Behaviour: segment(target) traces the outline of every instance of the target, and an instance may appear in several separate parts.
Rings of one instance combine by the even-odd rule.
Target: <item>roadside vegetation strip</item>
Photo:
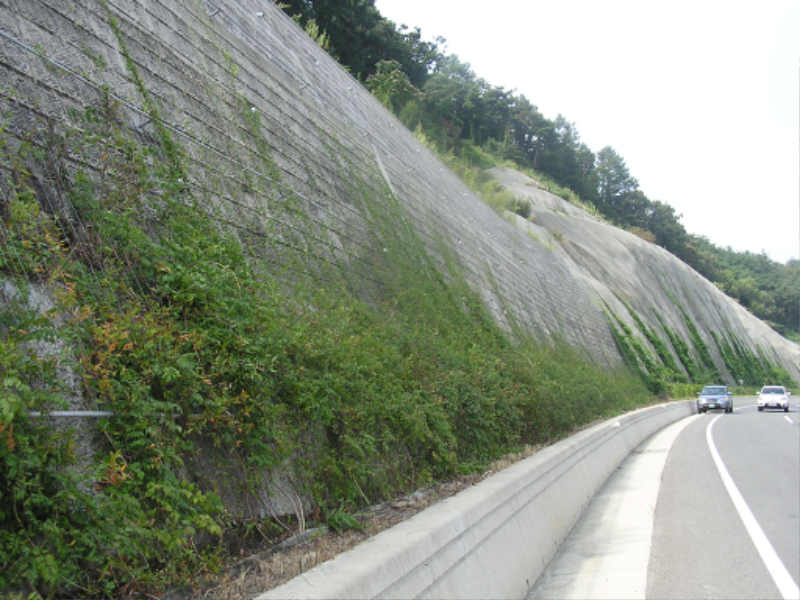
[[[558,443],[500,473],[494,474],[475,486],[354,550],[260,597],[265,598],[413,597],[502,598],[524,597],[604,482],[643,440],[669,424],[693,412],[693,401],[682,401],[640,409],[605,421]]]
[[[713,419],[706,429],[706,437],[710,452],[728,493],[760,556],[784,600],[797,600],[800,596],[800,589],[783,563],[738,489],[727,469],[715,445],[712,431],[714,425],[722,414]]]

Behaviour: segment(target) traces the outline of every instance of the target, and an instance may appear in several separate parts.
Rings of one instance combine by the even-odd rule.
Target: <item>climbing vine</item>
[[[635,334],[631,328],[604,302],[606,317],[619,348],[630,364],[653,393],[662,394],[666,393],[669,373],[658,358],[653,356],[649,350]],[[636,321],[638,326],[641,321]]]
[[[760,347],[754,352],[747,348],[743,342],[728,329],[727,333],[711,333],[719,350],[728,370],[736,381],[741,385],[753,387],[760,387],[764,385],[783,385],[790,388],[794,388],[794,383],[789,374],[783,367],[773,363],[765,357]]]

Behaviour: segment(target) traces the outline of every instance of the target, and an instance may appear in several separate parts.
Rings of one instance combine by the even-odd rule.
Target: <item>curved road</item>
[[[771,411],[758,412],[753,398],[737,398],[734,414],[707,413],[686,427],[674,443],[666,462],[655,516],[646,597],[651,598],[774,598],[797,597],[797,583],[800,579],[800,421],[796,404],[790,413]],[[722,464],[714,460],[714,447]],[[725,485],[725,470],[731,477]]]
[[[757,412],[754,398],[735,397],[733,414],[715,411],[685,419],[645,442],[624,462],[599,493],[527,597],[531,598],[799,598],[800,568],[800,413],[793,397],[789,414],[776,411]]]

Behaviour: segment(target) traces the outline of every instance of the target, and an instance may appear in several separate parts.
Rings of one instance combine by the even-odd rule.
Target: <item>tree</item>
[[[463,119],[464,115],[464,105],[472,83],[458,78],[449,77],[441,72],[432,74],[423,88],[424,96],[423,103],[424,107],[426,128],[432,137],[445,148],[453,148],[461,137],[465,124]]]
[[[778,283],[772,295],[774,303],[774,315],[773,320],[778,331],[795,341],[800,342],[800,294],[798,294],[798,282],[800,282],[800,260],[793,259],[780,269],[780,275]]]
[[[626,195],[638,189],[638,181],[631,177],[625,162],[612,147],[606,145],[597,155],[597,163],[596,168],[598,187],[598,207],[602,213],[617,221],[624,214],[624,207]]]
[[[366,87],[379,101],[397,115],[409,101],[419,99],[421,94],[419,90],[412,85],[407,75],[403,72],[400,64],[395,61],[380,61],[377,66],[376,73],[369,76],[366,82]]]
[[[538,110],[523,94],[517,98],[511,107],[509,134],[503,138],[504,143],[510,143],[513,148],[507,149],[509,157],[522,163],[531,165],[533,169],[537,168],[539,154],[544,144],[544,138],[547,133],[554,135],[550,122],[545,119]]]
[[[424,42],[421,38],[421,30],[417,27],[410,31],[402,24],[398,30],[404,42],[402,50],[398,50],[396,59],[403,67],[404,72],[408,75],[410,82],[417,88],[422,87],[430,74],[435,71],[439,62],[443,57],[438,45],[444,45],[447,41],[440,36],[436,37],[434,42]]]
[[[287,0],[281,4],[284,11],[304,27],[313,20],[321,33],[327,36],[331,54],[344,66],[359,79],[364,80],[376,72],[377,64],[382,61],[395,61],[399,63],[413,85],[421,87],[441,56],[437,45],[445,41],[439,37],[436,42],[423,42],[419,28],[410,31],[405,25],[397,29],[394,23],[384,18],[374,5],[374,0]]]
[[[538,163],[538,169],[551,177],[560,185],[568,188],[575,192],[588,201],[594,202],[596,198],[595,157],[586,145],[582,143],[575,123],[569,121],[560,113],[551,124],[552,134],[545,137],[541,157]]]
[[[651,201],[646,210],[648,228],[656,237],[656,243],[664,248],[679,258],[683,259],[686,253],[686,247],[689,242],[689,237],[684,227],[679,220],[682,215],[676,215],[673,207],[659,201]]]

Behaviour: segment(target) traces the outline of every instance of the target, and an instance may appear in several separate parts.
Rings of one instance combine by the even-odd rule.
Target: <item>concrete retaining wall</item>
[[[71,115],[102,104],[106,89],[121,103],[117,117],[148,144],[155,131],[121,50],[122,42],[150,99],[185,154],[190,187],[223,226],[235,231],[250,256],[286,264],[308,251],[312,259],[339,266],[358,281],[359,291],[368,300],[375,295],[374,227],[360,210],[359,189],[379,200],[387,183],[435,260],[440,242],[451,250],[468,281],[503,327],[515,324],[546,339],[554,335],[584,350],[598,363],[616,365],[622,359],[590,287],[570,271],[567,258],[530,239],[481,201],[361,85],[269,0],[111,0],[69,1],[39,0],[11,3],[0,1],[0,115],[8,115],[10,134],[30,131],[42,120],[54,125],[80,127]],[[261,144],[255,142],[246,115],[259,116]],[[282,256],[274,257],[264,239],[280,240]],[[286,193],[294,196],[294,208],[286,211],[281,200]],[[45,173],[38,175],[45,189],[58,189]]]
[[[556,444],[396,526],[366,541],[355,548],[260,596],[260,600],[284,598],[523,598],[552,558],[592,498],[617,467],[642,441],[669,424],[692,414],[695,409],[695,401],[682,401],[639,410],[604,422]]]
[[[532,200],[535,219],[509,222],[481,201],[391,114],[270,0],[0,0],[0,192],[0,205],[8,180],[8,160],[25,140],[36,144],[47,158],[31,170],[43,210],[59,213],[61,226],[84,231],[67,191],[77,170],[101,180],[99,147],[81,147],[86,112],[113,105],[113,119],[130,139],[158,154],[160,137],[146,105],[157,106],[160,122],[184,153],[188,190],[225,230],[234,233],[257,268],[293,283],[295,265],[346,274],[349,286],[366,302],[382,300],[381,269],[391,269],[390,262],[377,260],[382,246],[375,216],[362,207],[366,196],[374,205],[399,203],[403,228],[407,222],[435,262],[446,263],[465,279],[501,326],[543,340],[562,339],[600,365],[618,366],[623,360],[602,310],[606,304],[635,330],[628,305],[666,341],[662,322],[691,344],[680,302],[708,345],[722,374],[726,374],[712,335],[735,335],[745,346],[784,366],[800,381],[800,346],[784,339],[666,251],[607,224],[545,192],[523,176],[500,169],[494,173],[520,198]],[[282,495],[257,503],[255,514],[293,512],[292,502],[277,504]],[[0,294],[0,311],[9,304]],[[239,515],[235,502],[227,506]]]
[[[659,317],[685,339],[689,338],[683,316],[669,297],[678,299],[714,351],[711,333],[734,334],[747,346],[782,364],[799,377],[800,347],[787,342],[674,257],[656,247],[602,223],[521,179],[513,189],[519,198],[542,197],[550,207],[533,202],[538,231],[514,227],[475,196],[389,112],[269,0],[121,0],[0,2],[0,110],[11,146],[34,130],[81,126],[75,115],[104,104],[107,91],[120,104],[116,115],[144,145],[153,142],[155,130],[129,66],[133,66],[165,126],[185,153],[188,184],[222,226],[236,232],[249,256],[283,265],[305,252],[322,263],[337,265],[357,279],[359,291],[367,299],[375,295],[375,227],[358,208],[357,188],[379,200],[388,185],[435,260],[443,243],[457,260],[464,276],[501,325],[547,338],[556,337],[582,349],[599,364],[617,365],[622,359],[601,309],[603,300],[632,325],[621,297],[658,333],[661,329]],[[65,187],[55,171],[35,173],[51,207],[68,202],[59,191]],[[73,157],[65,156],[60,173],[92,168],[93,160],[73,165]],[[258,115],[257,144],[247,116]],[[282,203],[286,194],[296,198],[290,211]],[[274,256],[271,243],[279,240],[283,256]]]

